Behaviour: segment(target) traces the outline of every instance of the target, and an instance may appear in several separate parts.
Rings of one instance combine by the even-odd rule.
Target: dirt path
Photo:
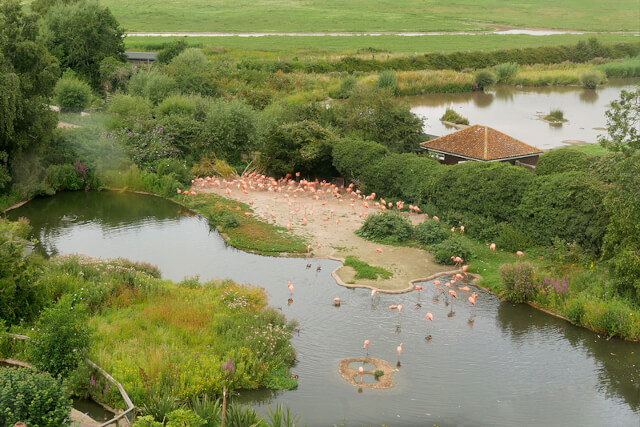
[[[246,189],[247,195],[234,184],[230,186],[201,186],[195,185],[193,189],[198,192],[210,192],[251,205],[257,218],[264,217],[264,221],[286,227],[290,224],[290,232],[304,237],[311,243],[313,256],[343,260],[346,256],[351,255],[373,266],[383,267],[394,274],[390,279],[366,280],[353,278],[355,271],[350,267],[341,267],[335,272],[334,276],[340,285],[373,288],[388,292],[405,292],[413,289],[412,280],[426,278],[443,272],[450,271],[453,267],[436,264],[431,254],[421,249],[383,245],[362,239],[354,233],[362,224],[366,217],[360,215],[366,212],[373,213],[381,211],[372,201],[368,202],[369,208],[363,207],[363,201],[346,194],[341,200],[326,194],[315,200],[313,194],[306,192],[283,191],[279,192]],[[403,213],[415,224],[424,220],[425,215]],[[306,224],[304,220],[306,212]]]

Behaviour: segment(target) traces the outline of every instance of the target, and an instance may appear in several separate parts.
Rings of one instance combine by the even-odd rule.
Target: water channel
[[[447,108],[451,108],[474,124],[486,125],[540,149],[545,150],[568,145],[562,141],[582,141],[586,143],[597,143],[598,135],[605,134],[606,118],[604,114],[612,101],[619,98],[621,90],[631,91],[637,89],[639,79],[612,79],[608,84],[595,90],[572,86],[538,87],[518,87],[498,85],[485,92],[473,92],[442,94],[430,94],[404,98],[409,104],[414,113],[425,120],[424,131],[428,134],[440,136],[456,131],[456,129],[445,125],[439,120]],[[545,116],[553,109],[561,109],[568,121],[561,125],[552,125],[539,119],[539,115]]]
[[[372,301],[369,290],[353,290],[338,286],[329,273],[339,265],[336,261],[311,259],[312,269],[305,268],[309,260],[258,256],[229,247],[204,219],[185,212],[181,207],[157,197],[115,192],[75,192],[37,199],[9,213],[10,220],[23,216],[30,218],[34,236],[39,241],[36,250],[44,254],[80,253],[101,257],[125,257],[158,265],[164,277],[176,280],[199,274],[202,279],[230,278],[239,283],[249,283],[266,288],[272,305],[300,323],[300,332],[291,340],[299,355],[292,372],[299,376],[299,388],[291,391],[242,391],[238,399],[261,409],[283,402],[309,426],[348,425],[437,426],[637,426],[640,418],[640,345],[615,339],[610,340],[528,307],[501,302],[498,298],[481,290],[474,308],[462,298],[447,306],[443,297],[436,301],[432,283],[425,283],[422,294],[382,295]],[[401,367],[393,376],[395,387],[383,390],[359,388],[348,383],[336,372],[341,359],[363,357],[363,340],[370,339],[369,355]],[[287,281],[294,283],[293,303],[288,305]],[[402,315],[388,308],[390,304],[404,304]],[[341,307],[332,306],[331,300],[337,296],[343,300]],[[399,361],[395,347],[402,342],[404,351]],[[426,312],[433,312],[433,324],[424,319]]]

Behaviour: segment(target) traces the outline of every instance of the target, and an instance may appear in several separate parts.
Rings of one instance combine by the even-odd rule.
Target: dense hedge
[[[332,161],[339,173],[346,178],[352,180],[359,180],[364,172],[371,166],[389,154],[389,150],[384,146],[376,142],[369,141],[365,141],[355,138],[345,138],[335,143],[332,152]]]
[[[602,182],[592,176],[582,172],[568,172],[557,174],[537,176],[525,191],[519,208],[521,229],[533,238],[537,244],[548,245],[553,237],[558,237],[569,242],[576,242],[583,248],[595,253],[599,252],[608,222],[608,217],[603,204],[603,200],[606,194],[606,188]]]
[[[563,148],[549,151],[541,156],[540,157],[535,170],[536,175],[546,175],[550,174],[574,171],[583,172],[589,168],[593,162],[591,156],[585,153],[572,148]]]
[[[367,217],[361,228],[355,233],[364,238],[385,243],[400,243],[405,241],[412,237],[413,228],[409,220],[404,216],[391,212],[381,212]]]
[[[311,73],[350,72],[374,72],[392,69],[398,71],[425,70],[423,69],[440,70],[449,69],[459,71],[465,69],[478,69],[490,67],[505,63],[512,63],[523,65],[561,63],[566,61],[577,62],[586,62],[597,57],[614,59],[634,56],[640,54],[640,43],[622,43],[611,45],[602,45],[596,39],[592,39],[587,42],[582,41],[574,45],[550,46],[478,52],[455,52],[447,54],[437,53],[429,53],[418,55],[396,57],[388,59],[372,59],[349,56],[332,61],[323,59],[311,61],[291,60],[279,60],[269,61],[246,59],[238,63],[238,69],[243,69],[290,73],[298,72]]]

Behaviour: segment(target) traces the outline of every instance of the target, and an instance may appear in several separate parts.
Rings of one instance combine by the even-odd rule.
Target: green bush
[[[166,427],[202,427],[206,426],[206,421],[201,418],[194,412],[189,410],[183,409],[178,409],[171,412],[167,415],[167,420]]]
[[[608,215],[603,206],[603,201],[606,194],[606,189],[603,183],[597,179],[585,173],[579,172],[567,172],[557,174],[536,176],[530,186],[525,190],[519,207],[520,221],[519,227],[538,244],[549,245],[553,237],[558,237],[569,242],[576,242],[585,249],[593,253],[599,253],[608,222]]]
[[[332,160],[333,164],[340,174],[349,180],[359,180],[363,175],[365,170],[389,154],[389,150],[383,145],[376,142],[366,141],[355,138],[347,138],[338,140],[333,146],[332,151]]]
[[[517,73],[519,67],[517,63],[512,62],[510,63],[505,63],[499,64],[495,67],[495,71],[498,83],[504,83],[506,82]]]
[[[25,249],[28,243],[26,239],[31,231],[27,221],[23,219],[16,222],[0,219],[0,290],[0,320],[10,325],[16,324],[23,320],[30,321],[36,316],[45,303],[46,289],[38,283],[37,279],[40,274],[40,270],[36,259],[33,255],[25,256]]]
[[[111,114],[110,119],[109,128],[113,129],[121,127],[133,129],[139,121],[147,120],[152,118],[152,106],[150,101],[140,96],[133,96],[121,94],[116,94],[110,101],[108,109]]]
[[[202,51],[195,48],[188,48],[172,59],[167,68],[168,74],[176,80],[178,88],[183,92],[190,94],[199,94],[207,96],[213,96],[217,95],[218,89],[214,82],[214,78],[211,65]]]
[[[73,305],[73,296],[65,295],[55,305],[43,311],[36,324],[34,335],[29,343],[29,352],[33,363],[38,369],[46,371],[55,376],[63,376],[77,367],[79,362],[86,354],[90,341],[90,331],[87,323],[88,321],[86,306],[79,304]]]
[[[397,80],[396,72],[392,70],[385,70],[379,74],[378,78],[376,82],[376,89],[386,89],[395,94],[397,90],[397,84],[398,78]]]
[[[149,99],[155,106],[176,92],[176,81],[171,77],[158,71],[140,71],[133,75],[129,83],[129,93],[130,95],[143,97]]]
[[[355,232],[358,235],[369,240],[390,243],[401,243],[411,238],[413,229],[409,220],[405,217],[396,213],[390,212],[382,212],[368,216],[361,228]]]
[[[227,160],[230,164],[239,164],[243,158],[248,158],[251,152],[256,150],[258,146],[258,116],[256,111],[248,105],[240,101],[228,101],[218,100],[212,104],[206,113],[205,129],[207,138],[210,143],[205,147],[206,151],[215,153],[217,157]]]
[[[437,221],[430,220],[426,220],[415,227],[413,233],[415,240],[424,245],[433,245],[438,244],[445,240],[449,236],[450,232],[444,229],[444,225]]]
[[[519,262],[512,264],[504,264],[499,269],[499,273],[501,284],[504,290],[503,295],[506,299],[512,302],[520,303],[531,300],[536,296],[538,291],[535,268],[533,265],[527,262]]]
[[[156,126],[150,129],[138,128],[132,131],[125,129],[111,133],[110,137],[116,140],[126,148],[131,159],[139,168],[156,173],[158,162],[164,159],[174,158],[180,153],[173,144],[173,137],[169,134],[162,127]]]
[[[49,186],[56,191],[67,190],[72,191],[85,189],[88,183],[88,171],[83,164],[77,161],[76,165],[69,164],[55,165],[49,166],[46,171],[45,176],[45,180]]]
[[[166,98],[157,106],[155,110],[158,117],[170,116],[174,115],[187,116],[191,117],[196,113],[198,100],[197,97],[181,95],[174,95]]]
[[[68,396],[65,388],[48,373],[41,373],[28,369],[2,368],[0,372],[0,425],[11,426],[18,422],[23,422],[28,426],[52,427],[69,426],[70,422],[68,418],[72,403]]]
[[[593,157],[572,147],[566,147],[552,150],[540,156],[535,171],[535,175],[546,175],[558,173],[574,171],[581,172],[587,172],[593,163]]]
[[[154,417],[150,415],[148,415],[137,418],[135,424],[134,422],[133,427],[163,427],[163,423],[161,422],[155,421]]]
[[[174,158],[166,158],[158,161],[156,165],[156,170],[158,175],[163,176],[171,175],[177,181],[186,186],[191,183],[192,177],[190,169],[185,162]]]
[[[636,77],[640,76],[640,55],[632,58],[626,58],[625,60],[610,62],[598,65],[595,68],[605,73],[607,77]]]
[[[330,93],[330,97],[337,99],[344,99],[349,97],[354,89],[357,85],[357,78],[352,75],[347,75],[341,79],[340,85],[339,85],[338,89]]]
[[[173,59],[181,53],[187,48],[187,42],[183,39],[179,39],[181,40],[176,40],[170,43],[158,53],[157,58],[158,63],[162,64],[166,64],[170,63]]]
[[[255,410],[250,407],[241,405],[241,404],[234,402],[227,408],[226,422],[226,426],[231,427],[236,427],[259,426],[262,421],[262,419]]]
[[[496,243],[501,249],[512,252],[522,251],[530,247],[534,244],[533,240],[519,228],[507,223],[503,223],[496,239]]]
[[[640,336],[640,323],[633,317],[638,315],[638,310],[634,310],[628,303],[618,299],[614,299],[606,301],[594,299],[589,299],[584,306],[584,311],[581,317],[581,324],[596,332],[608,335],[609,337],[618,336],[636,339]]]
[[[584,88],[591,89],[595,89],[599,84],[603,84],[606,80],[604,73],[600,71],[589,71],[581,74],[580,77],[580,82]]]
[[[483,90],[495,84],[497,80],[496,75],[491,72],[492,71],[486,70],[479,70],[474,76],[474,84],[479,90]]]
[[[449,108],[447,108],[445,112],[441,118],[439,119],[442,121],[446,121],[451,123],[468,125],[469,123],[468,119],[465,118],[453,110]]]
[[[61,111],[71,111],[76,112],[81,111],[89,105],[91,98],[91,89],[88,84],[74,77],[62,77],[56,84],[54,91],[54,101],[61,109]]]
[[[440,243],[433,246],[432,251],[436,262],[441,264],[454,265],[455,261],[451,257],[459,257],[463,259],[463,262],[468,262],[472,254],[472,249],[468,242],[462,238],[457,236],[453,236]]]

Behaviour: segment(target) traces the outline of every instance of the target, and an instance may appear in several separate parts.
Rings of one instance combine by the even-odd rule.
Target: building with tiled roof
[[[445,164],[451,165],[464,161],[485,161],[489,162],[506,161],[515,164],[521,164],[535,166],[542,151],[536,148],[487,126],[475,125],[462,130],[428,141],[421,143],[421,147],[434,154]]]

